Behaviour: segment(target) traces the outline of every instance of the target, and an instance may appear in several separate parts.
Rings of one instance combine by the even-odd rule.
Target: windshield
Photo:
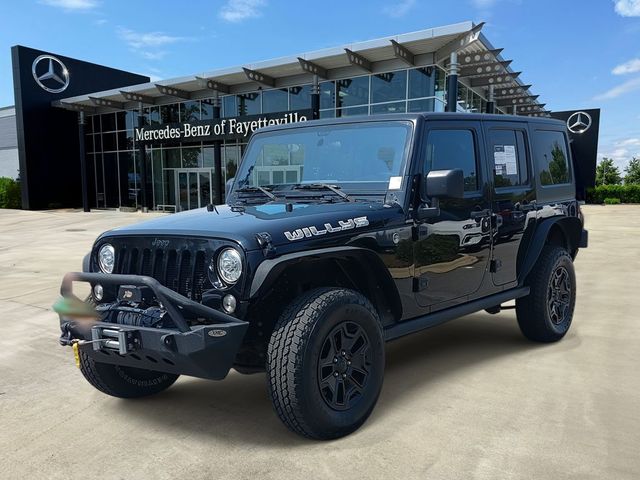
[[[338,186],[347,191],[386,192],[393,176],[392,184],[399,189],[408,151],[411,128],[410,122],[369,122],[308,127],[257,135],[251,141],[236,177],[234,190],[268,186],[274,190],[285,190],[299,184],[326,184]]]

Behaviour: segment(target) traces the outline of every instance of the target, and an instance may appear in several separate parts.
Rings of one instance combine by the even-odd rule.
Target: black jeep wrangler
[[[588,240],[576,195],[575,171],[565,124],[557,120],[497,115],[430,113],[325,120],[262,129],[252,137],[225,204],[163,217],[106,232],[98,238],[83,265],[83,272],[66,274],[60,292],[73,301],[73,281],[91,283],[94,320],[86,322],[75,315],[61,313],[62,344],[74,346],[81,371],[92,386],[109,395],[127,398],[156,394],[172,385],[180,374],[222,380],[231,368],[243,373],[266,372],[269,391],[278,417],[294,432],[320,440],[345,436],[362,425],[374,408],[383,383],[386,342],[479,310],[498,314],[502,304],[514,299],[518,323],[525,337],[537,342],[558,342],[570,328],[577,294],[573,260]]]

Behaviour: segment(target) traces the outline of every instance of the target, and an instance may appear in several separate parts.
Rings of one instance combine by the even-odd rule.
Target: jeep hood
[[[247,250],[259,249],[255,234],[265,232],[270,234],[274,246],[293,243],[285,237],[285,232],[294,232],[305,227],[314,227],[318,230],[326,229],[326,223],[336,228],[343,222],[366,216],[369,226],[341,232],[353,234],[379,228],[401,211],[399,206],[386,206],[379,202],[346,202],[342,203],[299,203],[291,204],[291,211],[287,211],[286,203],[270,203],[258,205],[246,205],[241,208],[220,205],[213,211],[202,208],[156,218],[136,224],[117,228],[104,233],[100,238],[130,236],[172,236],[176,237],[193,236],[228,239],[239,243]],[[333,232],[329,228],[330,233],[324,237],[340,235],[340,232]],[[305,243],[303,238],[297,242]]]

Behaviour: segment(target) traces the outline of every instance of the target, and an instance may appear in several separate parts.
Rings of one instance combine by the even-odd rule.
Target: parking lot
[[[105,396],[87,384],[75,366],[71,349],[58,346],[58,317],[51,311],[63,273],[79,268],[96,235],[109,228],[142,220],[156,214],[64,211],[42,212],[0,211],[0,477],[4,479],[47,478],[163,479],[168,478],[420,478],[625,479],[640,478],[640,322],[637,310],[640,275],[640,206],[585,206],[591,245],[577,257],[578,297],[573,326],[564,341],[554,345],[538,345],[527,342],[519,333],[513,309],[497,315],[478,313],[388,344],[385,382],[379,404],[365,426],[347,438],[331,442],[307,441],[287,431],[272,411],[263,375],[244,376],[233,371],[223,383],[183,377],[165,393],[152,398],[126,401]]]

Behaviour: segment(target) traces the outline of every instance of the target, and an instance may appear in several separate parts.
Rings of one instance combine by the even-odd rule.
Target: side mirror
[[[421,187],[421,204],[416,212],[417,218],[420,222],[440,215],[440,211],[439,202],[440,198],[463,198],[464,194],[464,172],[460,169],[454,169],[450,170],[437,170],[429,172],[423,179]],[[427,205],[427,198],[429,201]]]
[[[423,185],[423,196],[427,198],[463,198],[464,194],[464,172],[460,169],[452,169],[450,170],[437,170],[429,172],[424,178]]]

